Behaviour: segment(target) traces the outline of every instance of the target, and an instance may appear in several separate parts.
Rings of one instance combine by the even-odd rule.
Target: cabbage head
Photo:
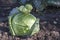
[[[28,4],[27,3],[24,7],[23,5],[21,6],[16,8],[17,10],[16,9],[14,13],[14,10],[12,11],[11,12],[12,15],[9,15],[9,28],[12,35],[17,36],[29,36],[34,35],[34,34],[39,32],[39,19],[34,16],[31,14],[30,13],[33,8],[32,5]],[[16,13],[16,11],[17,11],[17,12]]]

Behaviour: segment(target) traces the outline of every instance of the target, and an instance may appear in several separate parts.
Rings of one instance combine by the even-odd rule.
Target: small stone
[[[48,31],[46,31],[46,35],[49,36],[50,34],[50,32]]]
[[[55,21],[52,23],[57,24],[57,22]]]

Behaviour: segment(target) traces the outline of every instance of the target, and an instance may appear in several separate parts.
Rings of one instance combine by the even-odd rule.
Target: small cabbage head
[[[12,35],[21,36],[26,36],[30,35],[28,36],[34,35],[34,34],[39,32],[39,19],[38,19],[34,16],[31,14],[30,13],[33,8],[32,5],[28,4],[27,3],[24,7],[23,5],[17,8],[18,10],[17,9],[18,12],[17,13],[11,12],[13,15],[10,15],[9,18],[9,28]]]

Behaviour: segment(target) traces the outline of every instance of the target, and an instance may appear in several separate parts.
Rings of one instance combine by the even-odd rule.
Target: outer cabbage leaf
[[[10,23],[11,27],[12,33],[16,33],[12,35],[19,35],[17,36],[21,35],[19,36],[24,35],[30,35],[30,30],[33,24],[35,23],[36,19],[32,14],[28,14],[28,15],[20,13],[16,14],[13,18],[12,16],[13,19],[9,20],[11,21],[11,25]]]

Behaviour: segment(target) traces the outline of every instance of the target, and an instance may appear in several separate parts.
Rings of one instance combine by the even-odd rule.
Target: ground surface
[[[44,16],[42,16],[36,13],[38,12],[35,12],[35,15],[33,11],[33,15],[34,15],[39,18],[40,18],[40,29],[39,33],[31,37],[18,37],[10,35],[8,27],[9,27],[8,22],[8,15],[11,9],[17,6],[19,4],[15,3],[17,4],[7,4],[7,5],[3,3],[2,5],[0,1],[0,40],[60,40],[60,8],[54,8],[48,7],[44,12]]]

